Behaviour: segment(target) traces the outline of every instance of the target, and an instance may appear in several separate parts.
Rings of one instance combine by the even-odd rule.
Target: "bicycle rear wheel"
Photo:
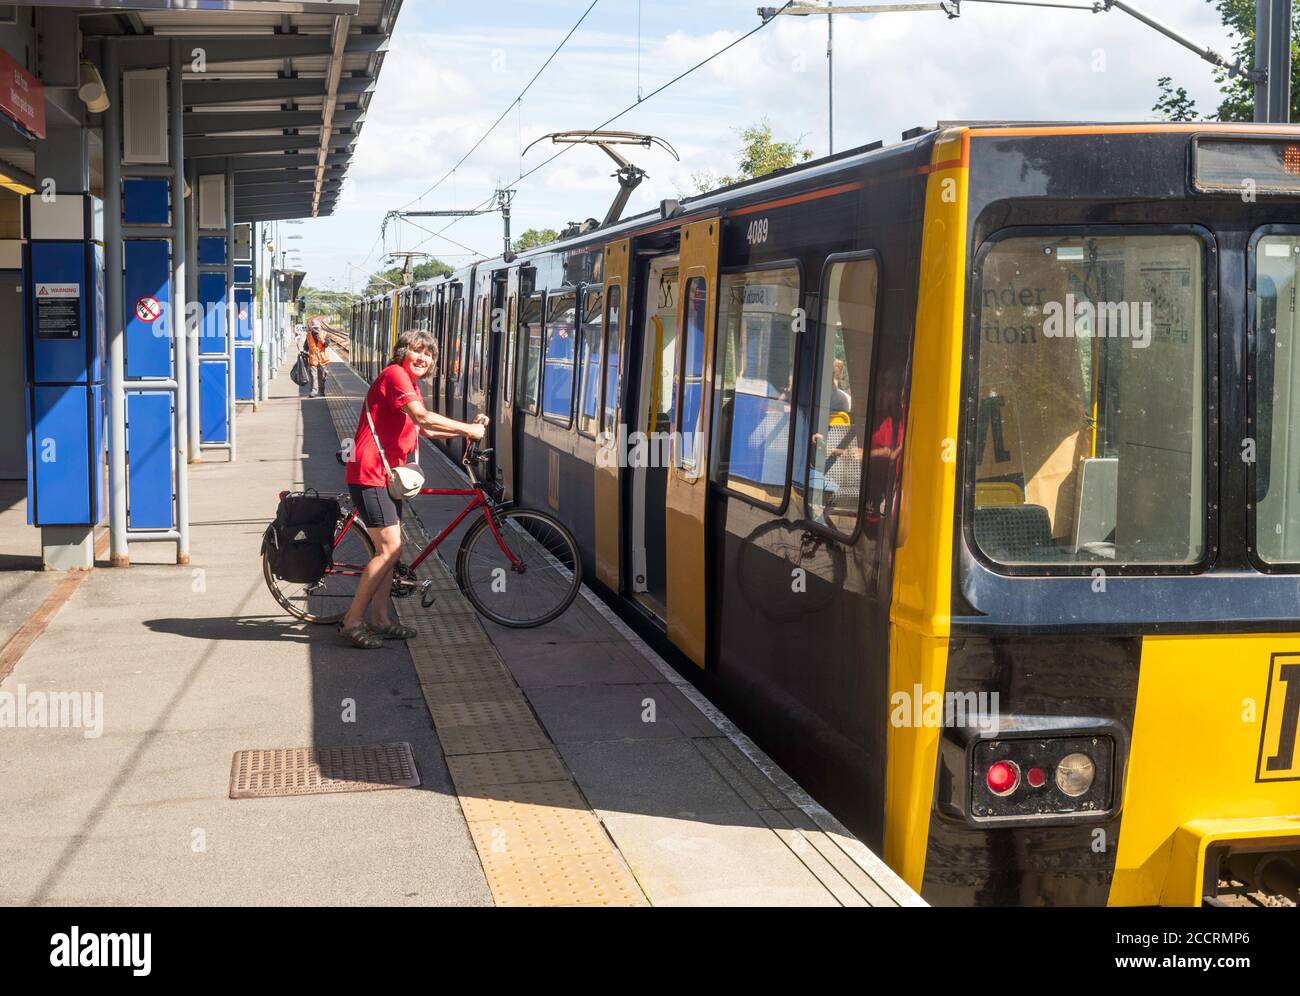
[[[512,509],[492,514],[497,528],[495,535],[484,515],[465,536],[457,556],[456,575],[461,590],[481,615],[505,627],[524,628],[539,626],[555,619],[569,607],[581,587],[581,561],[576,541],[565,525],[548,515],[526,509]]]
[[[274,576],[269,551],[263,551],[263,572],[266,583],[275,600],[289,613],[299,619],[316,624],[335,623],[342,618],[356,593],[361,573],[374,555],[373,543],[360,520],[355,520],[334,548],[334,559],[327,573],[318,582],[307,584],[285,581]],[[348,518],[346,511],[335,525],[336,537]]]

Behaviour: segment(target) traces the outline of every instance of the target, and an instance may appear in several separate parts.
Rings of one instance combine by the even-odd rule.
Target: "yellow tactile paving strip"
[[[487,882],[498,906],[648,905],[646,897],[553,747],[545,731],[452,578],[435,556],[422,563],[418,576],[432,580],[437,599],[433,608],[423,611],[416,600],[402,618],[419,632],[407,645]],[[331,379],[328,405],[339,439],[350,438],[359,416],[357,400],[334,395],[338,385]],[[429,540],[409,518],[404,525],[407,549],[420,549]]]

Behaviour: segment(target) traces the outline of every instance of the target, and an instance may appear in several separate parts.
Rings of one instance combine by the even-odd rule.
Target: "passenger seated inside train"
[[[1206,397],[1203,242],[1193,235],[1142,234],[1118,236],[1011,237],[997,241],[984,258],[979,282],[978,378],[969,463],[974,467],[973,539],[983,558],[1001,565],[1138,564],[1194,564],[1204,557]]]

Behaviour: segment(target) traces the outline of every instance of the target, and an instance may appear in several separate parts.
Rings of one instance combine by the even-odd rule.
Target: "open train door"
[[[505,305],[499,323],[495,315],[493,322],[494,339],[499,342],[501,357],[497,364],[500,402],[496,407],[494,442],[496,463],[506,499],[511,501],[515,495],[515,461],[514,393],[516,384],[515,365],[517,350],[518,326],[519,271],[518,265],[510,267],[506,274],[505,291]]]
[[[677,320],[680,337],[674,380],[675,413],[665,504],[665,527],[667,633],[672,642],[702,668],[706,659],[706,540],[705,521],[708,487],[709,428],[717,302],[720,220],[715,218],[686,225],[681,228]]]
[[[599,431],[594,481],[595,562],[597,579],[614,592],[620,592],[621,511],[618,430],[621,415],[620,382],[620,357],[624,356],[623,314],[629,274],[630,240],[624,240],[606,245],[603,267],[604,355],[600,368],[605,373],[600,392]]]

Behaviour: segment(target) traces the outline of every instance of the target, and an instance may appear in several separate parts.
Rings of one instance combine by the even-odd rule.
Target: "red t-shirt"
[[[386,487],[387,476],[365,414],[368,408],[389,466],[396,467],[405,464],[418,445],[419,429],[400,406],[421,398],[407,370],[399,364],[390,364],[384,368],[368,390],[354,439],[353,459],[347,463],[346,481],[350,484]]]

